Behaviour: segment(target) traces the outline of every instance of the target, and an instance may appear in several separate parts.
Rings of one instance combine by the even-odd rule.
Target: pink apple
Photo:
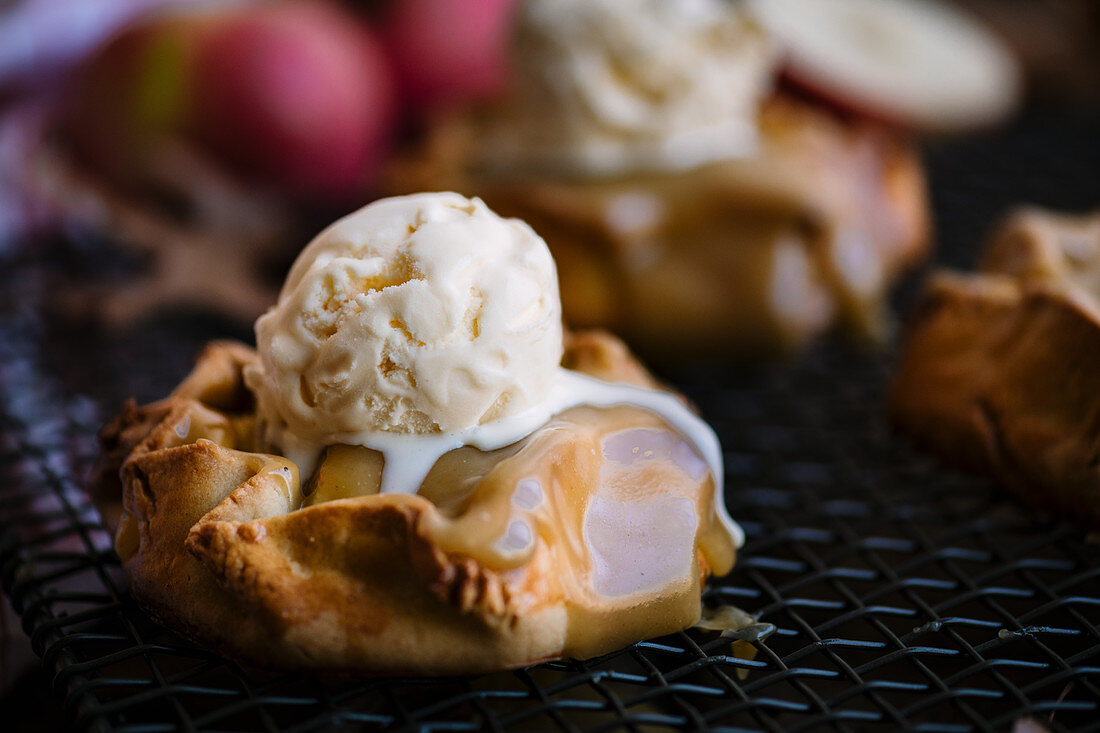
[[[122,179],[140,179],[147,155],[163,138],[179,137],[193,142],[216,162],[255,183],[308,201],[340,203],[356,196],[382,161],[396,115],[392,73],[380,43],[358,18],[329,0],[283,0],[275,2],[212,8],[174,14],[157,14],[123,32],[90,60],[75,79],[64,123],[78,150],[105,171]]]
[[[288,191],[309,197],[349,197],[380,162],[395,115],[394,91],[387,59],[368,28],[346,11],[328,1],[296,0],[247,7],[204,32],[195,60],[191,119],[196,137],[225,160],[250,175],[261,177]]]
[[[107,42],[85,63],[75,71],[60,109],[60,127],[77,154],[94,167],[115,178],[132,179],[140,177],[140,168],[151,146],[162,137],[180,133],[184,119],[194,23],[189,19],[162,17],[153,22],[132,25]]]
[[[516,0],[393,0],[383,27],[386,43],[397,70],[403,93],[414,109],[431,109],[490,96],[499,91],[507,80],[510,35]]]

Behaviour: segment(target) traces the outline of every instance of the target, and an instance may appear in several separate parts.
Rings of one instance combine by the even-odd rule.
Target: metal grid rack
[[[129,598],[109,538],[81,488],[97,425],[127,392],[151,398],[175,382],[207,330],[155,323],[131,343],[90,343],[50,321],[38,307],[50,291],[47,262],[29,255],[6,270],[0,345],[0,579],[53,680],[74,729],[125,731],[198,730],[303,731],[344,727],[438,730],[861,730],[870,727],[949,731],[1005,729],[1027,716],[1054,730],[1100,730],[1100,545],[1006,498],[985,482],[950,472],[890,434],[880,408],[889,359],[830,344],[794,365],[752,371],[701,364],[671,375],[703,408],[726,447],[730,510],[745,526],[749,540],[732,575],[712,584],[707,601],[740,606],[774,628],[747,659],[716,633],[693,630],[638,644],[597,660],[552,662],[517,671],[470,678],[405,679],[276,674],[240,666],[196,647],[151,622]],[[1077,208],[1100,201],[1096,136],[1092,124],[1025,121],[1005,134],[929,152],[944,261],[963,265],[973,257],[972,243],[998,211],[1019,198]],[[109,381],[122,370],[126,352],[145,355],[134,382]]]

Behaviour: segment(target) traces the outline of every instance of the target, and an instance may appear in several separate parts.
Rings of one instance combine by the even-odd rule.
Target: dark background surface
[[[138,328],[110,335],[95,329],[68,297],[75,284],[109,283],[142,266],[99,237],[71,230],[48,240],[15,239],[11,232],[34,231],[42,213],[24,212],[18,140],[0,124],[0,583],[20,613],[0,606],[0,730],[35,731],[64,727],[160,730],[176,727],[266,729],[332,727],[339,723],[436,729],[652,729],[724,725],[763,730],[923,726],[929,730],[1004,728],[1028,713],[1057,729],[1100,730],[1100,561],[1095,540],[1003,497],[988,482],[949,471],[889,433],[880,401],[895,349],[869,354],[829,341],[790,364],[749,368],[706,362],[665,369],[665,376],[695,399],[724,439],[730,509],[748,530],[749,541],[733,574],[715,585],[710,600],[735,603],[778,629],[759,645],[753,662],[729,657],[728,643],[694,631],[586,663],[566,662],[472,680],[415,681],[279,678],[214,659],[151,624],[124,594],[108,539],[81,490],[98,426],[130,395],[146,402],[164,395],[189,368],[194,354],[209,337],[250,338],[250,329],[200,312],[148,317]],[[1031,110],[1005,128],[960,138],[923,141],[937,230],[936,264],[970,268],[991,224],[1022,201],[1077,212],[1100,206],[1100,114],[1072,110],[1100,105],[1100,5],[1093,0],[958,0],[1000,32],[1024,63]],[[19,103],[43,90],[0,83],[0,123],[20,114]],[[904,314],[930,264],[900,284],[895,305]],[[24,51],[60,32],[79,35],[79,24],[43,23]],[[0,25],[29,3],[0,1]],[[351,6],[376,7],[379,0],[348,0]]]
[[[587,662],[568,661],[466,680],[319,679],[246,670],[202,652],[152,624],[125,595],[108,539],[79,487],[93,450],[93,430],[130,395],[144,401],[161,397],[186,373],[197,350],[210,337],[250,338],[248,329],[202,314],[150,317],[136,330],[107,336],[60,307],[67,282],[123,276],[127,268],[103,241],[74,236],[8,252],[0,269],[0,451],[5,469],[0,496],[0,578],[47,665],[15,680],[0,709],[0,721],[16,730],[50,730],[64,724],[143,731],[172,727],[309,730],[342,724],[437,729],[635,730],[718,725],[757,730],[922,726],[926,730],[1001,729],[1030,714],[1057,730],[1100,730],[1100,547],[1077,531],[1001,496],[984,480],[957,475],[890,433],[881,410],[893,348],[875,354],[828,341],[790,364],[750,368],[702,362],[665,370],[665,376],[695,400],[720,434],[726,453],[728,504],[749,535],[735,572],[713,585],[709,601],[735,604],[775,627],[750,661],[731,655],[728,641],[693,630]],[[1019,201],[1082,212],[1100,203],[1100,120],[1095,115],[1030,113],[1006,128],[963,139],[925,142],[938,239],[937,264],[969,268],[990,225]],[[904,313],[924,272],[917,273],[899,289],[898,308]]]

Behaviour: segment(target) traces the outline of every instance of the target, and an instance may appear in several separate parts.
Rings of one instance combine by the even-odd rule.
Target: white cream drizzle
[[[380,493],[415,494],[438,459],[452,450],[468,445],[484,451],[496,450],[516,442],[529,435],[555,415],[577,406],[609,407],[623,405],[640,407],[656,414],[691,442],[707,463],[714,478],[715,492],[713,501],[718,518],[740,548],[744,543],[744,531],[729,515],[724,502],[724,473],[721,447],[716,435],[709,425],[693,413],[677,398],[669,392],[625,384],[608,382],[560,367],[546,399],[526,411],[489,423],[474,426],[458,431],[436,434],[415,434],[380,431],[367,431],[334,434],[326,437],[325,444],[361,445],[383,453],[384,459]],[[285,430],[277,441],[287,457],[299,465],[302,477],[311,476],[324,446],[310,440],[303,440]]]

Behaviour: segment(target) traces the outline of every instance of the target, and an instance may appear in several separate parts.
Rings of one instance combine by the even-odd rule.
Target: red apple
[[[80,152],[106,171],[124,179],[140,179],[148,153],[166,138],[181,138],[195,144],[219,164],[260,185],[311,201],[340,203],[356,195],[379,165],[396,116],[392,72],[380,44],[356,17],[329,0],[286,0],[154,15],[124,31],[90,60],[75,81],[65,125]]]
[[[393,0],[382,30],[406,99],[416,109],[425,110],[488,97],[499,91],[507,80],[509,43],[516,0]]]
[[[191,19],[158,16],[156,22],[134,24],[104,44],[86,63],[76,70],[61,108],[61,126],[67,139],[79,155],[96,168],[113,177],[127,179],[138,177],[143,160],[157,140],[181,132],[185,111],[193,32]]]
[[[201,40],[195,60],[191,119],[196,137],[225,160],[248,174],[270,180],[279,187],[302,196],[350,196],[379,163],[395,114],[391,74],[379,43],[358,19],[331,3],[307,0],[250,6],[211,27]]]

